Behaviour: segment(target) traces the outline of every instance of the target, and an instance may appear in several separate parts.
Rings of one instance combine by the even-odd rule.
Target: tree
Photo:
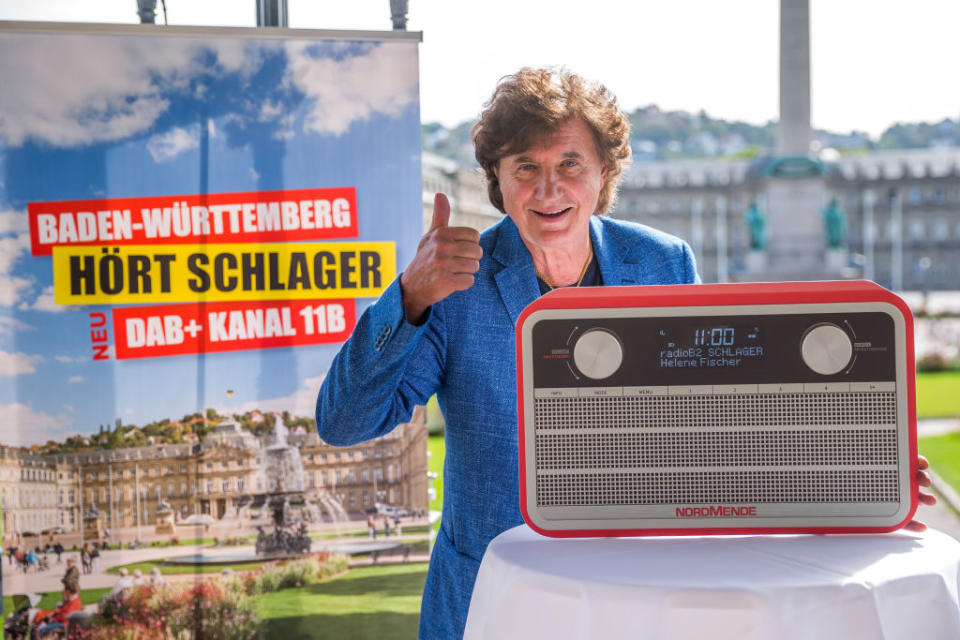
[[[123,435],[119,429],[118,429],[111,432],[108,436],[106,444],[106,449],[116,449],[124,447],[124,439]]]

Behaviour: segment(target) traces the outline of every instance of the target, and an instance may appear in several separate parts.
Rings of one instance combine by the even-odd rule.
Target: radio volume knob
[[[829,322],[812,326],[804,335],[801,342],[801,353],[804,363],[813,371],[822,375],[832,375],[840,372],[848,365],[853,353],[853,346],[848,334],[838,326]]]
[[[623,348],[618,338],[608,331],[603,329],[590,329],[577,339],[573,352],[573,360],[578,370],[588,377],[597,380],[607,378],[619,369],[623,360]]]

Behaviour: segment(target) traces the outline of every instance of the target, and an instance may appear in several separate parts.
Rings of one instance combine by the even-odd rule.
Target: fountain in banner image
[[[159,535],[174,535],[176,532],[173,509],[170,504],[163,499],[161,499],[156,508],[156,518],[155,533]]]
[[[299,450],[288,442],[288,430],[279,416],[275,416],[272,440],[265,446],[263,471],[267,493],[266,505],[272,516],[274,530],[269,533],[259,526],[256,544],[256,555],[281,556],[304,554],[311,550],[311,540],[307,530],[303,511],[306,505],[304,493],[304,474]],[[298,512],[295,518],[294,509]]]

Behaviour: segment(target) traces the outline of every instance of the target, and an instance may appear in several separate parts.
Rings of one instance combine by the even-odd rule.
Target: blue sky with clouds
[[[0,199],[0,413],[6,417],[0,444],[28,444],[75,433],[90,433],[118,418],[135,425],[213,407],[238,411],[255,407],[310,415],[319,383],[337,347],[332,345],[120,361],[92,361],[88,313],[110,307],[59,307],[53,304],[51,258],[30,256],[26,209],[30,201],[167,195],[223,192],[356,186],[361,240],[396,240],[398,269],[409,262],[420,234],[421,208],[417,42],[411,41],[370,42],[251,39],[235,37],[97,35],[17,33],[0,31]],[[201,134],[205,129],[209,143],[209,163],[201,165]]]

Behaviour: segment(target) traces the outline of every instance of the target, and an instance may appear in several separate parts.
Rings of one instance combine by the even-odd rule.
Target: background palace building
[[[4,538],[7,543],[18,534],[35,533],[62,528],[65,532],[78,531],[82,517],[95,505],[99,531],[141,526],[152,532],[161,500],[172,508],[178,522],[196,513],[244,523],[247,518],[268,517],[263,507],[268,489],[263,472],[267,439],[260,439],[233,422],[221,422],[201,441],[190,444],[167,444],[76,453],[38,455],[11,448],[0,449],[0,484]],[[336,513],[358,515],[378,502],[426,512],[428,504],[427,433],[424,408],[417,409],[410,423],[401,424],[386,436],[350,447],[335,447],[325,444],[316,433],[294,428],[287,442],[299,450],[303,467],[305,498],[320,518],[336,518]]]
[[[822,214],[834,197],[846,218],[844,243],[826,277],[865,277],[893,290],[960,290],[960,148],[922,150],[893,150],[819,161],[810,165],[824,189],[809,214],[819,226]],[[753,281],[766,279],[764,265],[769,265],[770,240],[765,248],[752,248],[747,217],[753,202],[762,214],[769,206],[768,189],[778,181],[797,181],[811,178],[784,178],[768,175],[769,157],[749,161],[689,160],[636,164],[626,173],[613,216],[647,224],[681,237],[692,245],[703,282]],[[443,189],[453,195],[451,224],[485,228],[503,216],[488,203],[480,170],[461,168],[452,161],[433,156],[424,160],[424,216],[431,215],[434,190]],[[778,280],[799,280],[818,275],[804,273],[800,263],[778,274]],[[825,265],[826,240],[811,248],[810,256]],[[769,240],[778,230],[768,225]]]
[[[857,150],[855,155],[843,155],[826,146],[811,127],[809,5],[801,0],[782,1],[780,8],[780,116],[776,128],[776,146],[747,159],[679,159],[649,162],[644,140],[633,140],[635,164],[625,173],[613,216],[651,225],[685,239],[693,248],[703,282],[812,280],[866,278],[895,291],[960,291],[960,148],[931,142],[930,149]],[[485,185],[478,168],[424,153],[424,222],[427,229],[436,190],[451,195],[451,224],[485,228],[503,217],[488,202]],[[461,160],[469,155],[466,148],[456,150]],[[660,114],[663,120],[652,124],[668,124],[669,114]]]

